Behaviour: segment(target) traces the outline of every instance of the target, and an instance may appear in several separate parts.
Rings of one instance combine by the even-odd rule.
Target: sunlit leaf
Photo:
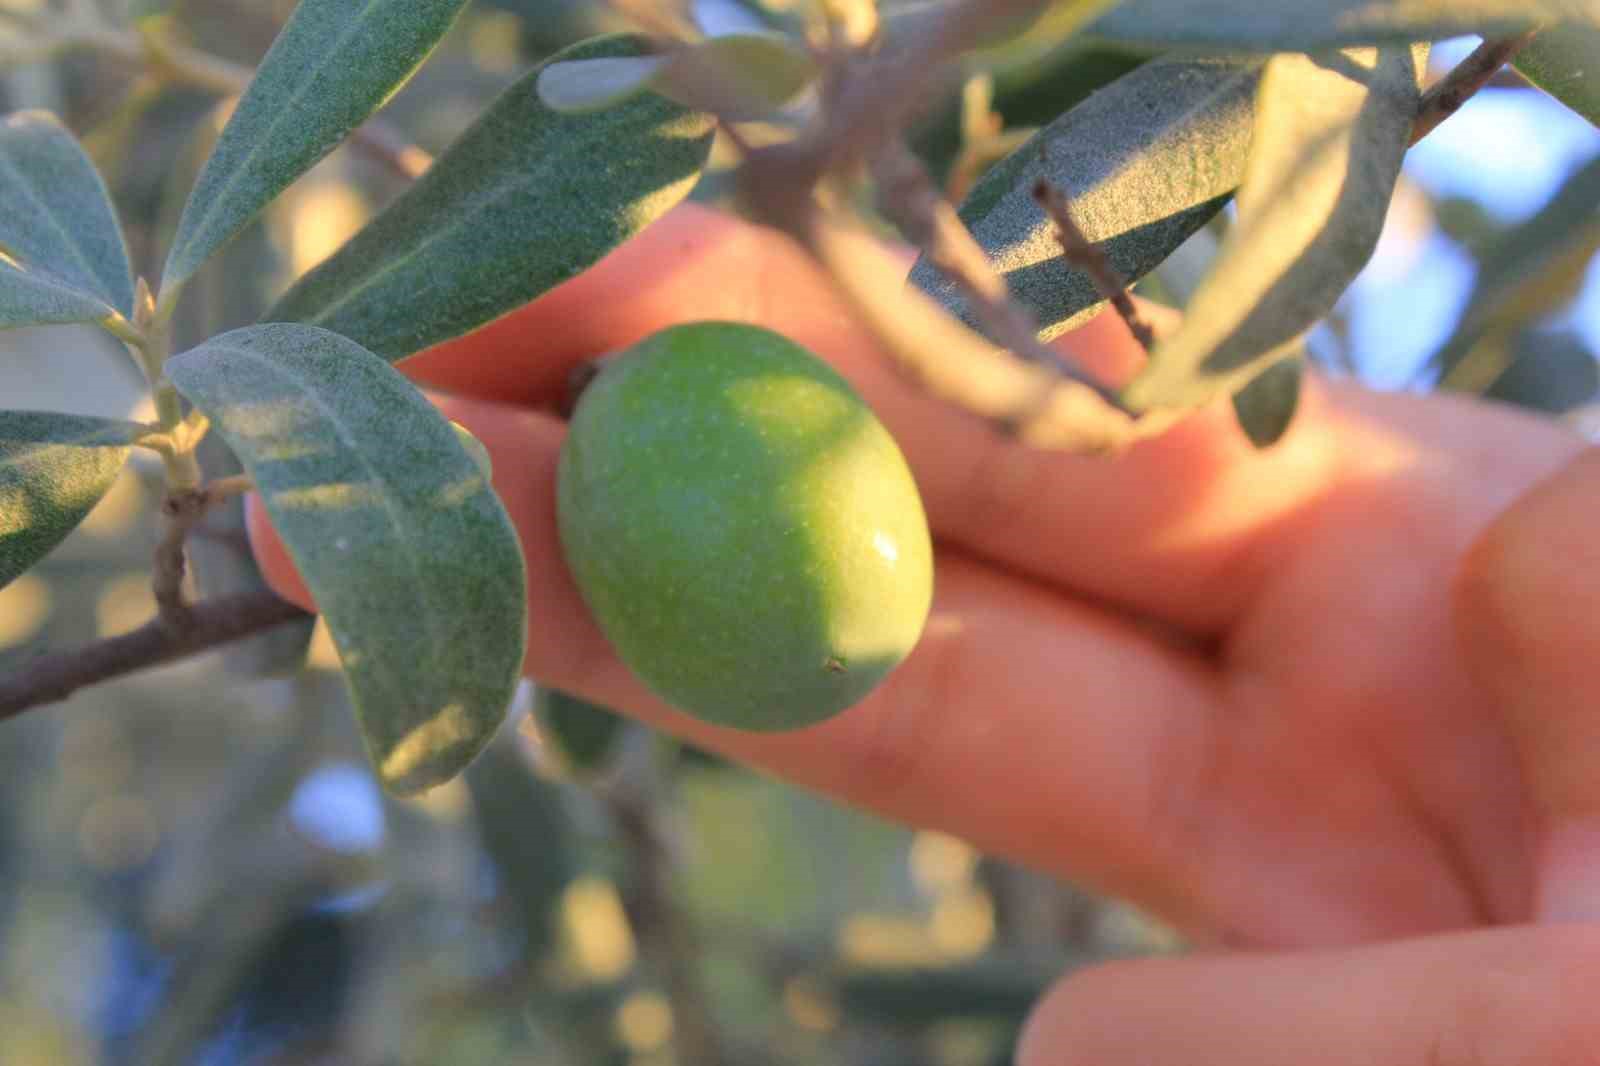
[[[664,54],[559,61],[547,65],[538,76],[537,89],[544,103],[555,111],[586,111],[615,105],[640,92],[652,90],[689,107],[713,112],[726,119],[743,120],[768,116],[794,97],[819,74],[817,64],[801,45],[778,34],[752,33],[717,37]]]
[[[1238,197],[1239,216],[1211,272],[1187,306],[1183,325],[1159,344],[1145,370],[1125,390],[1124,399],[1135,409],[1196,407],[1221,392],[1236,391],[1283,356],[1298,337],[1329,311],[1375,249],[1410,136],[1427,46],[1274,56],[1262,80],[1246,175]]]
[[[277,323],[232,331],[168,361],[167,374],[182,393],[209,417],[249,472],[281,537],[321,609],[340,654],[370,753],[386,788],[403,794],[439,784],[460,771],[491,737],[507,710],[522,659],[526,626],[524,568],[515,532],[491,487],[449,423],[398,373],[354,342],[321,329]]]
[[[0,587],[7,585],[54,549],[85,517],[107,491],[125,463],[131,443],[150,430],[134,423],[73,415],[24,411],[0,411]]]
[[[1541,24],[1569,19],[1600,25],[1600,9],[1590,0],[1255,0],[1249,4],[1233,0],[1125,0],[1090,27],[1092,33],[1110,38],[1155,45],[1190,46],[1231,50],[1310,51],[1359,44],[1398,44],[1469,34],[1500,36],[1522,32]]]
[[[449,28],[467,0],[300,0],[234,111],[184,210],[164,271],[162,291],[170,294],[287,186],[327,154],[386,101],[410,77]]]
[[[614,108],[581,114],[560,114],[543,105],[536,90],[537,69],[513,85],[435,164],[421,180],[332,257],[295,284],[263,320],[304,322],[332,329],[392,362],[487,323],[584,270],[681,200],[692,187],[710,150],[712,119],[649,93],[635,96]],[[558,55],[561,60],[644,54],[642,39],[617,36],[588,41]]]
[[[1600,127],[1600,27],[1579,23],[1571,23],[1544,30],[1514,58],[1514,65],[1528,80],[1594,124]]]
[[[38,110],[11,114],[0,126],[0,251],[40,281],[90,297],[104,305],[96,319],[115,311],[127,317],[132,315],[133,283],[122,232],[101,177],[73,135],[53,115]],[[92,321],[87,317],[45,319],[41,321]],[[0,284],[14,286],[9,274]]]
[[[1272,365],[1232,397],[1235,414],[1242,430],[1255,447],[1264,449],[1276,443],[1288,429],[1298,406],[1306,360],[1302,350]]]
[[[1090,318],[1104,303],[1088,276],[1064,263],[1053,228],[1031,194],[1037,179],[1047,178],[1069,195],[1075,219],[1088,238],[1100,245],[1121,277],[1131,283],[1159,264],[1220,209],[1241,179],[1250,138],[1252,100],[1261,64],[1197,58],[1161,60],[1137,68],[1067,112],[981,179],[961,207],[960,214],[1007,281],[1013,295],[1035,312],[1047,340]],[[911,279],[972,326],[978,324],[954,286],[924,259],[913,270]]]
[[[1453,333],[1432,360],[1446,384],[1451,384],[1459,365],[1486,335],[1498,331],[1510,335],[1535,315],[1552,309],[1552,303],[1570,299],[1584,276],[1593,251],[1600,243],[1600,154],[1570,176],[1549,202],[1529,219],[1499,234],[1482,252],[1480,270],[1462,318]]]
[[[604,767],[626,722],[617,712],[563,691],[541,685],[535,702],[534,720],[542,742],[554,754],[565,769],[579,776],[595,773]]]

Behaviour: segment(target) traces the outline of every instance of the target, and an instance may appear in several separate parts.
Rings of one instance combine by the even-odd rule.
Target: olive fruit
[[[776,333],[747,324],[702,322],[665,329],[606,362],[577,403],[560,457],[557,513],[564,554],[588,606],[621,659],[651,691],[681,710],[710,722],[753,730],[787,730],[820,721],[860,701],[911,651],[926,621],[932,594],[932,552],[924,511],[911,473],[894,440],[848,383],[822,360]]]

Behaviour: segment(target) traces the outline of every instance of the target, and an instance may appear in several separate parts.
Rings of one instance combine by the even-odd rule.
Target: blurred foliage
[[[710,1027],[728,1064],[999,1066],[1039,990],[1066,969],[1104,956],[1175,948],[1171,935],[1128,909],[976,853],[961,841],[884,824],[629,725],[608,738],[605,770],[580,783],[566,774],[529,725],[507,730],[464,780],[410,802],[384,798],[370,780],[326,633],[301,630],[122,680],[0,726],[0,1066],[384,1064],[688,1066],[683,1035]],[[129,66],[78,56],[0,73],[0,106],[53,108],[86,139],[129,229],[136,272],[150,276],[220,115],[211,96],[146,80]],[[67,647],[140,624],[152,612],[147,574],[160,472],[139,459],[45,565],[0,591],[0,671],[45,647]],[[182,344],[246,323],[401,189],[397,178],[367,157],[342,149],[312,171],[193,282],[176,323]],[[433,59],[387,108],[388,119],[421,145],[437,151],[534,60],[600,28],[600,8],[578,0],[494,0],[472,7]],[[116,419],[136,413],[136,376],[109,343],[89,330],[0,335],[0,391],[19,406],[72,409]],[[1596,394],[1595,355],[1548,300],[1506,318],[1471,385],[1498,399],[1573,418]],[[993,66],[987,104],[1005,133],[1037,125],[1144,59],[1091,42]],[[289,1],[182,0],[171,5],[194,44],[242,63],[261,56]],[[215,516],[196,554],[202,588],[242,588],[256,582],[236,510]],[[1468,199],[1429,203],[1425,229],[1474,255],[1490,255],[1507,224]],[[916,145],[944,176],[970,144],[961,131],[970,91],[957,83],[931,105]],[[780,25],[798,4],[762,0]],[[222,474],[232,458],[217,450],[206,465]]]

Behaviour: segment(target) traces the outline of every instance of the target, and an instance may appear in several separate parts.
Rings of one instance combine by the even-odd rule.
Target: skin
[[[1295,426],[1275,449],[1253,452],[1222,404],[1113,460],[1029,451],[899,378],[800,252],[780,236],[686,205],[589,272],[501,321],[404,364],[493,454],[496,484],[525,540],[534,620],[526,672],[813,789],[1136,902],[1179,926],[1203,946],[1188,957],[1099,966],[1067,980],[1038,1007],[1019,1054],[1023,1066],[1380,1063],[1386,1066],[1595,1063],[1600,1023],[1589,999],[1600,973],[1600,543],[1600,453],[1552,422],[1462,398],[1383,394],[1312,378]],[[557,549],[554,476],[564,424],[552,413],[571,367],[673,323],[711,317],[763,323],[830,359],[860,390],[901,444],[918,479],[938,544],[936,604],[921,645],[873,697],[830,722],[782,736],[743,734],[694,722],[663,707],[627,676],[586,614]],[[1117,319],[1102,315],[1060,345],[1109,380],[1124,380],[1142,357]],[[303,604],[310,600],[256,507],[251,531],[274,586]]]

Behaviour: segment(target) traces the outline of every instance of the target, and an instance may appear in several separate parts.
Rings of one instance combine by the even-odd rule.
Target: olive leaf
[[[98,298],[70,287],[47,276],[32,273],[0,258],[0,329],[57,324],[90,323],[103,321],[116,313]]]
[[[1499,36],[1520,33],[1546,23],[1570,19],[1600,25],[1600,9],[1590,0],[1256,0],[1247,4],[1232,0],[1125,0],[1090,27],[1090,33],[1108,38],[1151,45],[1263,51],[1312,51],[1351,45],[1398,44],[1469,34]]]
[[[748,120],[768,116],[800,93],[820,72],[812,54],[787,37],[771,33],[742,33],[716,37],[663,54],[550,62],[539,74],[536,85],[542,101],[554,111],[578,112],[613,106],[642,91],[651,90],[692,108],[708,111],[730,120]]]
[[[0,203],[0,259],[19,269],[0,276],[0,286],[13,292],[0,297],[7,306],[3,326],[92,321],[115,314],[132,315],[133,285],[124,239],[104,182],[71,132],[53,115],[38,110],[9,114],[0,125]],[[31,322],[16,319],[30,305],[46,316]],[[99,314],[89,314],[87,299],[100,304]],[[15,276],[25,270],[27,279]]]
[[[1212,270],[1188,305],[1182,326],[1158,345],[1144,371],[1124,390],[1123,400],[1136,410],[1200,406],[1219,393],[1236,391],[1283,356],[1302,334],[1329,311],[1373,253],[1410,137],[1427,50],[1425,46],[1277,55],[1269,63],[1261,83],[1246,175],[1239,193],[1239,216]]]
[[[591,775],[603,769],[618,740],[627,720],[613,710],[557,689],[539,686],[534,708],[534,722],[544,746],[555,754],[565,770],[577,775]]]
[[[484,848],[504,882],[507,899],[513,903],[524,927],[526,957],[538,958],[557,944],[560,931],[560,900],[565,889],[582,871],[580,851],[560,785],[539,778],[522,752],[520,739],[509,731],[494,741],[463,777],[472,799],[478,831]]]
[[[1288,429],[1298,406],[1307,357],[1302,345],[1295,352],[1273,364],[1231,398],[1236,418],[1245,435],[1256,448],[1265,449],[1276,443]]]
[[[316,327],[277,323],[234,330],[168,361],[167,374],[179,391],[209,417],[250,474],[277,529],[318,604],[339,651],[368,748],[385,787],[404,794],[439,784],[459,772],[494,734],[509,705],[522,659],[526,629],[524,565],[514,529],[476,461],[463,449],[455,429],[396,371],[352,341]]]
[[[1515,68],[1531,82],[1595,125],[1600,126],[1600,27],[1575,22],[1549,28],[1538,34],[1513,60]]]
[[[1569,177],[1549,202],[1530,218],[1500,234],[1480,255],[1480,269],[1463,315],[1454,332],[1431,360],[1443,381],[1452,387],[1463,363],[1479,342],[1492,333],[1512,334],[1534,314],[1549,310],[1551,301],[1569,299],[1583,277],[1594,249],[1600,244],[1600,154]],[[1552,284],[1552,277],[1561,278],[1563,284]]]
[[[385,102],[413,74],[450,27],[467,0],[300,0],[243,94],[188,199],[161,279],[164,302],[209,258],[287,186],[326,155]]]
[[[1522,330],[1510,345],[1509,365],[1484,391],[1484,397],[1555,415],[1565,414],[1590,402],[1600,390],[1600,364],[1580,333],[1570,330],[1552,331]]]
[[[54,549],[87,515],[108,490],[122,468],[133,442],[150,432],[150,428],[136,423],[74,415],[26,411],[0,411],[0,587],[7,585]]]
[[[1130,283],[1154,268],[1219,211],[1242,178],[1251,132],[1251,107],[1261,63],[1202,58],[1155,60],[1124,75],[1053,122],[979,181],[960,208],[960,216],[1006,279],[1013,296],[1034,311],[1046,340],[1072,328],[1097,312],[1104,302],[1088,276],[1065,263],[1051,224],[1031,194],[1041,177],[1061,188],[1071,200],[1074,217],[1086,236],[1101,247],[1113,268]],[[971,326],[978,323],[955,286],[924,258],[912,269],[911,280]]]
[[[334,330],[392,362],[472,330],[512,310],[590,266],[688,195],[709,153],[713,128],[711,117],[645,92],[609,109],[565,115],[544,105],[536,89],[538,68],[511,86],[417,183],[330,258],[295,284],[262,320],[303,322]],[[644,40],[630,36],[612,36],[584,42],[558,54],[551,62],[644,54]]]

